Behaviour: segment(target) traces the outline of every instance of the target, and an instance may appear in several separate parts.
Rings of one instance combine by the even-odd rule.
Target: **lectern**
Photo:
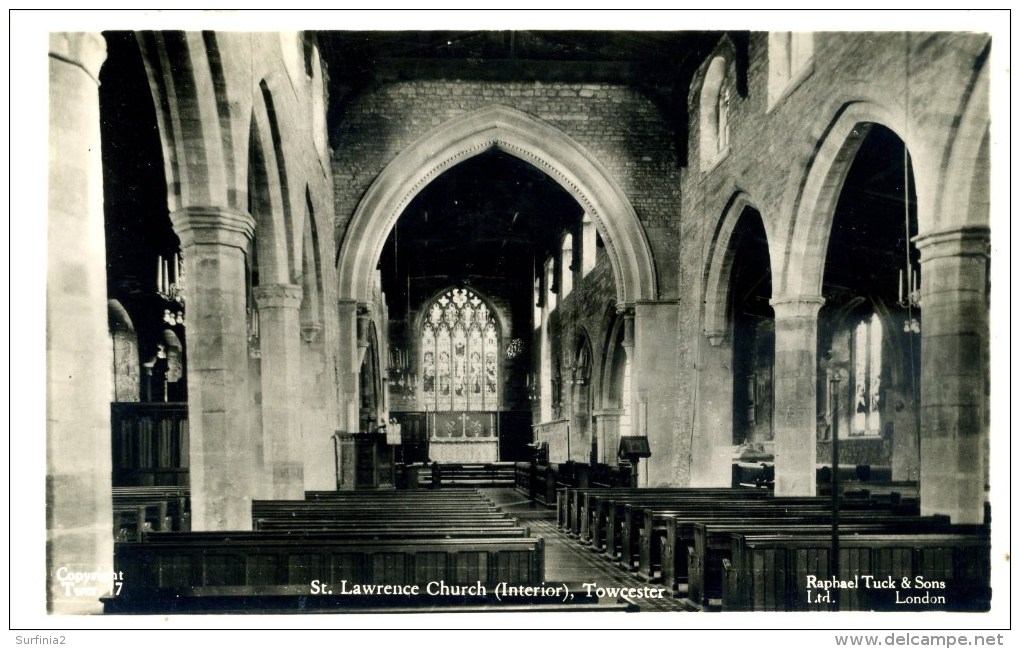
[[[641,458],[647,458],[651,456],[648,440],[647,436],[622,436],[619,443],[618,457],[627,461],[634,467],[631,473],[631,487],[638,487],[638,463]]]
[[[388,444],[385,433],[378,432],[368,433],[345,433],[337,431],[334,437],[337,491],[354,490],[395,489],[394,472],[393,447]]]

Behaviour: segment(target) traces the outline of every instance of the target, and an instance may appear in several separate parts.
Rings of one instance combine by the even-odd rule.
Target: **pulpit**
[[[395,489],[393,447],[388,444],[385,433],[344,433],[338,431],[334,436],[337,491],[383,489]]]

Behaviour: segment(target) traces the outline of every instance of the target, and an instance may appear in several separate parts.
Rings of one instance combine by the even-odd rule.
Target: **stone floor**
[[[600,587],[627,587],[644,588],[657,585],[646,582],[632,573],[625,572],[614,563],[591,551],[558,529],[555,518],[555,510],[531,502],[525,497],[511,489],[481,489],[480,491],[496,504],[519,519],[521,524],[530,527],[533,535],[545,539],[545,576],[547,582],[562,582],[570,584],[595,583]],[[642,611],[681,611],[680,599],[667,596],[661,599],[653,598],[633,600]]]

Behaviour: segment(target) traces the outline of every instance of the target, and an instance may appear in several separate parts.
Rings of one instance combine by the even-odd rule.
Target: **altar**
[[[499,447],[499,418],[497,412],[471,411],[461,412],[427,412],[427,423],[429,446],[429,460],[441,463],[488,463],[498,461]]]

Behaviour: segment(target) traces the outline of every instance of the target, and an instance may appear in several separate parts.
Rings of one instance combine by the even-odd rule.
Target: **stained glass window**
[[[499,334],[496,322],[489,308],[482,299],[467,289],[452,289],[445,292],[428,307],[422,327],[421,336],[422,397],[426,409],[437,411],[471,411],[494,410],[498,408],[498,380]]]
[[[880,319],[874,315],[859,323],[854,331],[853,342],[854,352],[854,396],[851,431],[852,435],[880,434],[881,417],[880,413],[881,409],[882,327]]]

